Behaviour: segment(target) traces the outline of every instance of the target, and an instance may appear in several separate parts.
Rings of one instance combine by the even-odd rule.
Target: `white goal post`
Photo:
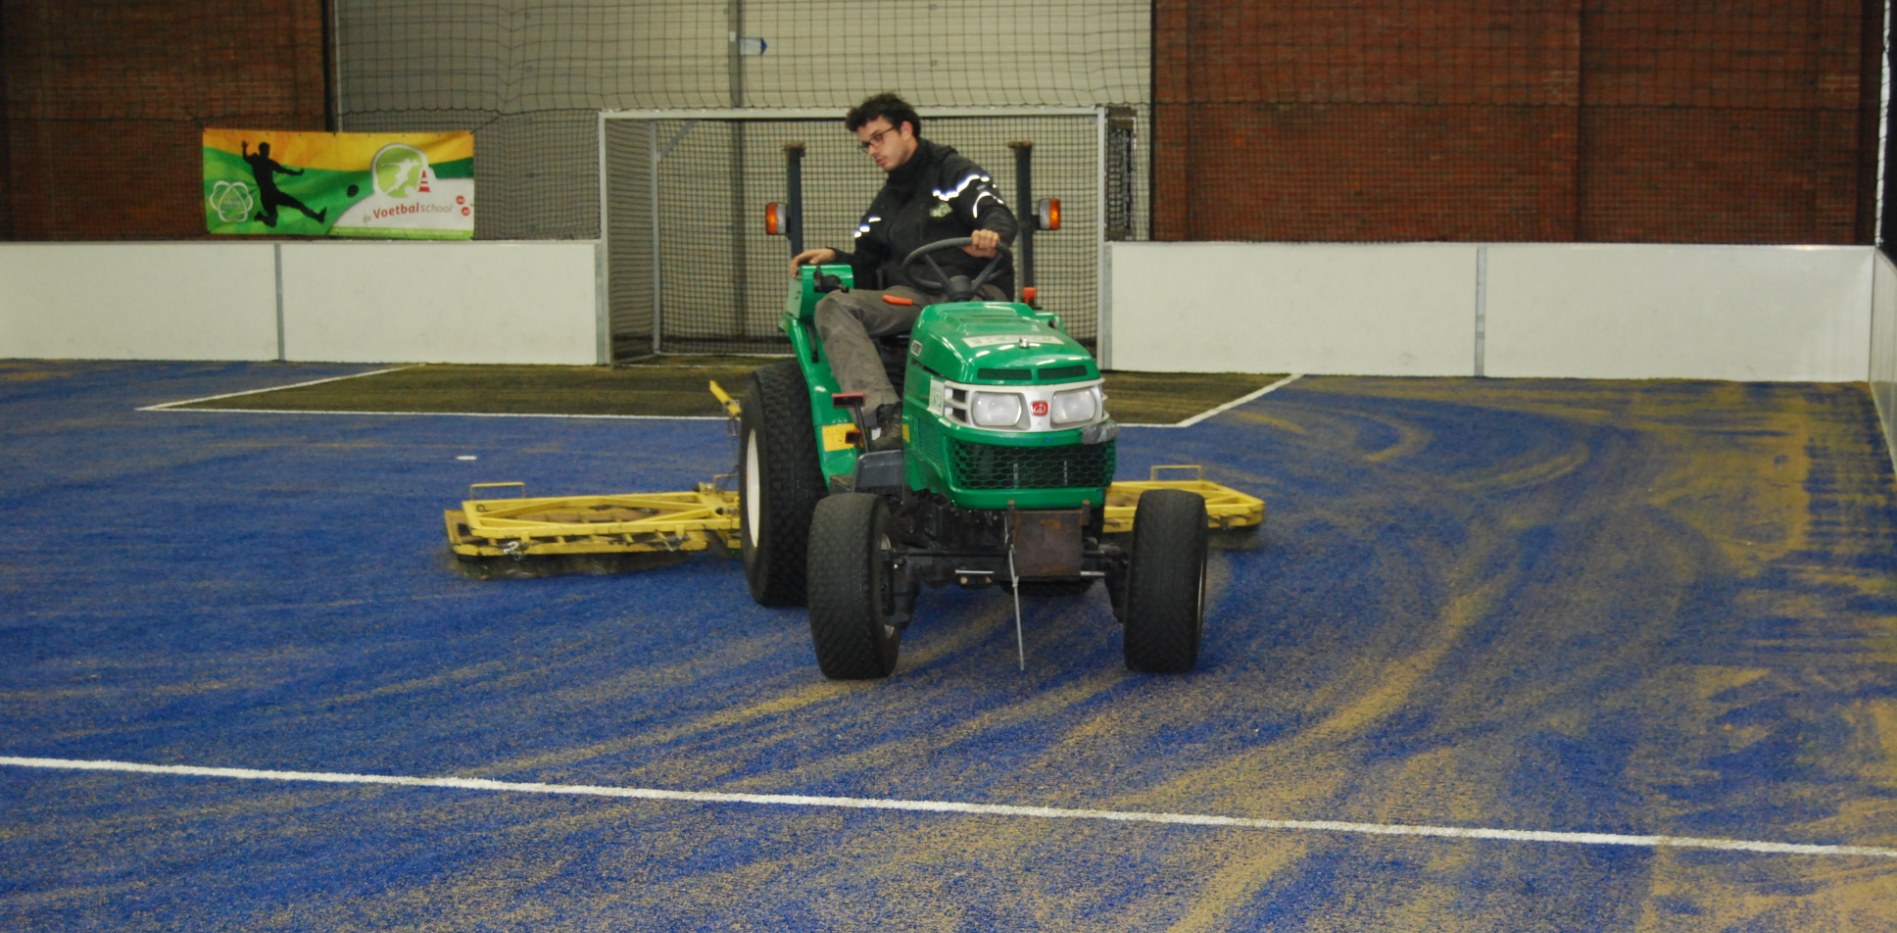
[[[844,246],[883,177],[844,128],[841,110],[640,110],[601,112],[598,120],[603,319],[614,360],[660,353],[775,353],[789,348],[778,329],[789,255],[788,240],[764,233],[765,204],[787,201],[787,146],[801,146],[803,229],[807,246]],[[1105,357],[1105,243],[1133,230],[1132,119],[1124,108],[919,108],[924,137],[955,147],[995,176],[997,188],[1024,222],[1032,217],[1032,205],[1017,204],[1015,143],[1032,143],[1032,198],[1057,198],[1062,202],[1063,229],[1034,237],[1035,277],[1041,307],[1059,314],[1071,333]]]

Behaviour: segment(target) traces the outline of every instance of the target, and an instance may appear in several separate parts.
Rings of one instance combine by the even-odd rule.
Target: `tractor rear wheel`
[[[741,484],[740,539],[748,589],[754,600],[764,606],[801,606],[806,600],[805,553],[812,512],[826,490],[819,463],[808,393],[801,370],[795,361],[783,361],[762,367],[751,374],[741,412],[740,465]]]
[[[889,676],[897,664],[900,636],[888,506],[880,496],[863,492],[832,495],[819,502],[812,518],[809,543],[809,618],[813,643],[821,671],[827,678],[839,680],[877,679]]]
[[[1134,671],[1168,673],[1188,671],[1195,666],[1202,636],[1207,555],[1209,536],[1204,498],[1185,490],[1149,490],[1140,497],[1135,514],[1131,559],[1125,579],[1123,646],[1126,666]]]

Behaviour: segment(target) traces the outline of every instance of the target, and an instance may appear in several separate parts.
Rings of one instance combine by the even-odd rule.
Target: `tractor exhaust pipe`
[[[1034,269],[1033,237],[1036,226],[1036,218],[1031,214],[1024,216],[1018,213],[1019,235],[1016,253],[1018,258],[1017,279],[1017,290],[1025,294],[1035,286]],[[1014,150],[1017,186],[1016,212],[1028,211],[1033,203],[1032,198],[1032,155],[1033,143],[1029,141],[1018,141],[1008,144]]]
[[[801,142],[792,142],[784,145],[787,162],[787,215],[785,219],[785,232],[789,240],[790,254],[794,257],[804,251],[802,176],[801,164],[806,152],[806,145]]]

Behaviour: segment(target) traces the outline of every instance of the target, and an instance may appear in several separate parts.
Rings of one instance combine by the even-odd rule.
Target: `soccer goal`
[[[618,361],[659,353],[781,353],[789,348],[778,328],[788,274],[789,240],[766,233],[765,205],[787,200],[787,147],[801,147],[803,234],[806,245],[847,247],[861,214],[883,182],[882,172],[861,153],[838,112],[745,110],[602,112],[600,119],[601,214],[613,355]],[[1128,238],[1134,229],[1133,117],[1119,108],[923,110],[923,137],[959,149],[995,176],[996,187],[1025,220],[1033,206],[1015,204],[1017,144],[1032,144],[1032,197],[1060,199],[1063,229],[1034,237],[1035,276],[1041,307],[1059,314],[1074,337],[1093,346],[1101,339],[1104,251],[1107,240]]]

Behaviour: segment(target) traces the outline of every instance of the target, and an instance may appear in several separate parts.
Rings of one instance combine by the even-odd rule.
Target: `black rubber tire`
[[[1123,643],[1126,667],[1137,672],[1176,673],[1191,670],[1196,664],[1203,631],[1204,595],[1209,534],[1204,499],[1192,492],[1162,489],[1143,493],[1136,508],[1131,559],[1126,582]]]
[[[833,681],[887,678],[897,664],[901,632],[893,622],[893,596],[887,556],[890,540],[890,512],[882,497],[866,493],[847,493],[829,496],[818,504],[811,522],[809,550],[809,617],[813,644],[821,672]]]
[[[1123,563],[1118,569],[1109,569],[1105,584],[1108,596],[1110,608],[1116,621],[1123,625],[1125,621],[1127,574]]]
[[[773,607],[804,605],[807,590],[805,550],[812,512],[826,490],[815,439],[808,392],[796,361],[780,361],[752,372],[741,410],[739,478],[741,496],[740,521],[741,549],[749,593],[758,604]]]

